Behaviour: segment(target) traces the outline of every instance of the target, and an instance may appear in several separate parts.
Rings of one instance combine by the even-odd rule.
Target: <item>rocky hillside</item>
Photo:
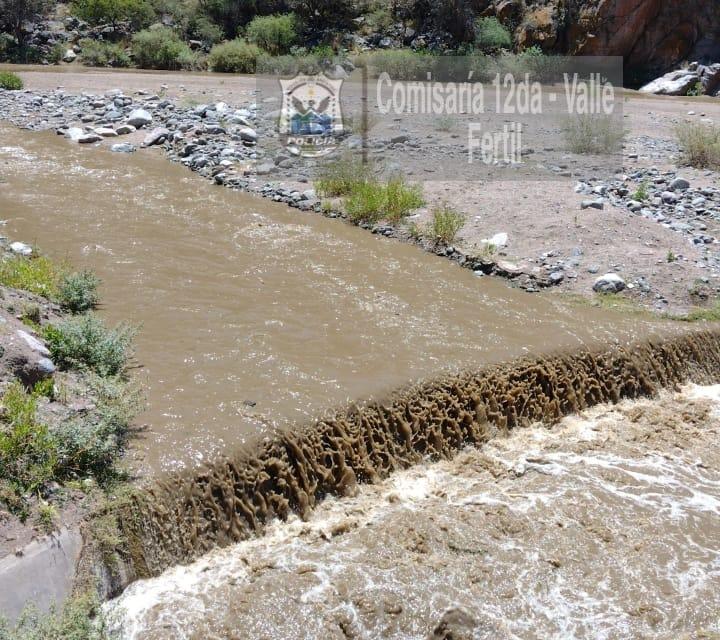
[[[642,79],[669,70],[685,60],[720,61],[720,4],[715,0],[685,0],[681,2],[661,0],[497,0],[485,10],[497,15],[503,22],[516,22],[515,39],[520,49],[537,44],[547,51],[582,55],[623,56],[630,79]]]
[[[508,42],[500,47],[523,50],[536,45],[547,53],[624,57],[627,85],[638,86],[686,62],[713,63],[720,62],[720,2],[716,0],[501,0],[261,0],[243,11],[230,10],[238,4],[228,0],[197,4],[191,1],[132,0],[124,10],[100,11],[89,24],[71,14],[78,14],[77,3],[55,2],[37,5],[52,8],[43,21],[27,9],[15,25],[1,15],[5,0],[0,0],[0,28],[38,53],[32,61],[71,62],[80,51],[79,41],[128,44],[135,30],[163,25],[171,29],[196,52],[209,51],[212,45],[239,35],[254,41],[246,31],[254,17],[272,14],[293,14],[298,20],[292,44],[306,50],[322,44],[359,51],[371,49],[408,47],[435,52],[453,50],[475,44],[477,18],[496,16],[508,34]],[[130,66],[134,53],[128,48],[126,57],[122,47],[86,64]],[[180,63],[163,68],[191,68]]]

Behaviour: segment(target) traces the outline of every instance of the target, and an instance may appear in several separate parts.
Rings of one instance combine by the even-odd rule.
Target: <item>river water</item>
[[[0,218],[6,219],[5,235],[36,244],[52,256],[94,269],[103,280],[103,315],[111,322],[127,320],[140,326],[136,357],[148,390],[147,431],[135,446],[136,469],[162,471],[211,458],[216,451],[232,449],[275,426],[305,423],[325,409],[387,391],[411,381],[455,368],[478,366],[519,356],[587,345],[623,343],[647,334],[648,325],[514,290],[499,280],[483,278],[411,246],[374,236],[342,222],[300,212],[258,198],[216,187],[151,150],[129,155],[75,145],[51,133],[28,133],[0,124]]]
[[[720,585],[720,503],[718,389],[687,388],[680,396],[593,409],[552,429],[526,428],[445,462],[424,463],[343,500],[327,499],[304,521],[270,522],[267,535],[214,551],[187,567],[175,567],[154,580],[136,582],[105,608],[116,636],[129,639],[324,638],[675,638],[717,633]],[[447,261],[344,224],[215,187],[152,151],[117,157],[104,148],[84,149],[52,134],[30,134],[0,124],[0,211],[8,237],[38,244],[52,256],[95,269],[103,280],[103,316],[110,322],[129,320],[142,326],[137,342],[137,362],[148,389],[147,429],[131,454],[138,470],[154,474],[207,459],[282,427],[305,423],[327,409],[355,399],[381,395],[414,379],[548,351],[628,343],[665,327],[510,289],[502,281],[479,277]]]
[[[686,387],[679,393],[612,406],[600,405],[549,429],[539,426],[518,430],[479,449],[468,449],[453,460],[417,466],[377,485],[363,487],[357,497],[321,503],[306,523],[296,518],[271,526],[266,536],[210,553],[192,565],[171,569],[158,578],[135,583],[105,608],[117,637],[130,640],[261,638],[291,640],[324,639],[460,639],[464,640],[653,638],[666,640],[718,638],[720,626],[720,387]]]

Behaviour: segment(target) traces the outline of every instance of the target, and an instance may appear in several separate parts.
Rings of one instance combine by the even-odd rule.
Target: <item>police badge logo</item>
[[[290,80],[280,80],[283,96],[283,102],[279,125],[279,131],[283,144],[295,154],[310,158],[320,157],[331,153],[337,146],[339,137],[343,132],[343,127],[340,102],[340,91],[344,80],[333,80],[320,73],[315,75],[298,75]]]

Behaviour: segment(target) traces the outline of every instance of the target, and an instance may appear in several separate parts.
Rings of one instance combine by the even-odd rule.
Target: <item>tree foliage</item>
[[[49,4],[49,0],[0,0],[0,29],[12,33],[15,37],[19,47],[23,47],[25,42],[26,35],[23,26],[25,22],[33,20],[39,15],[45,12]]]
[[[134,28],[141,28],[151,23],[155,16],[152,6],[145,0],[73,0],[72,10],[75,15],[92,24],[110,24],[115,25],[120,22],[129,21]]]

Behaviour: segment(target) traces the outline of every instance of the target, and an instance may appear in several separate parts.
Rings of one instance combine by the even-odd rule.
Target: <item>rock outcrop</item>
[[[537,45],[548,51],[567,53],[573,55],[622,56],[625,62],[626,73],[629,80],[646,80],[677,67],[682,61],[690,59],[716,63],[720,58],[720,3],[715,0],[686,0],[682,2],[662,0],[497,0],[492,7],[499,18],[516,15],[520,18],[515,34],[518,45],[522,48]]]

